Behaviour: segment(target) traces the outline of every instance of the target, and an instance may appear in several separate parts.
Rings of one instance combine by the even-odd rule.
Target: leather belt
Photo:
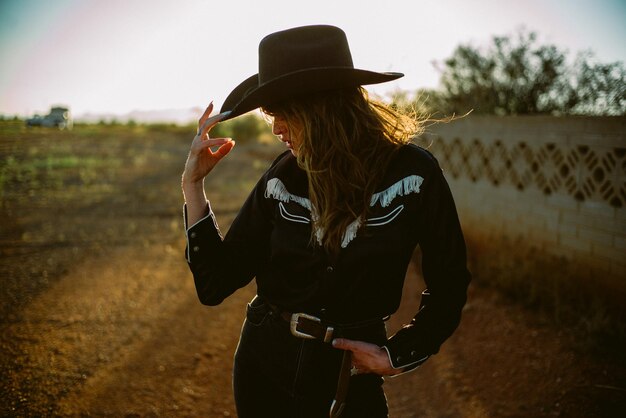
[[[338,330],[337,328],[312,315],[304,313],[292,313],[285,311],[274,305],[266,301],[271,310],[281,317],[284,320],[289,323],[292,335],[301,338],[319,340],[330,344]],[[344,350],[337,385],[336,393],[329,412],[329,418],[339,418],[345,407],[345,402],[348,391],[352,365],[352,353],[348,350]],[[364,324],[361,326],[366,326],[369,324]]]

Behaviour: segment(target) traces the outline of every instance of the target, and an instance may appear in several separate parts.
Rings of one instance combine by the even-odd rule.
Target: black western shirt
[[[470,278],[466,265],[466,249],[455,206],[448,185],[436,160],[428,151],[411,144],[402,147],[394,158],[371,199],[368,220],[357,219],[345,231],[339,256],[331,260],[312,239],[312,218],[315,214],[308,197],[307,175],[299,166],[289,150],[278,157],[257,183],[225,236],[221,234],[212,212],[192,226],[187,227],[187,258],[201,303],[215,306],[256,277],[258,294],[287,311],[317,315],[321,312],[335,324],[352,323],[392,315],[399,306],[405,274],[415,248],[419,244],[422,252],[422,270],[428,293],[414,319],[389,339],[385,347],[394,368],[410,370],[438,351],[440,346],[458,326]],[[324,232],[314,231],[314,238]]]

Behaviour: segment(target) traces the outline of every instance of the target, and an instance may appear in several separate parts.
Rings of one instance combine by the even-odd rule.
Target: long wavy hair
[[[344,234],[350,224],[357,219],[367,219],[371,198],[395,153],[423,129],[422,124],[415,115],[403,112],[382,102],[371,99],[366,90],[360,87],[356,87],[317,94],[262,109],[269,116],[280,115],[286,119],[292,137],[297,138],[299,143],[296,151],[298,164],[307,174],[313,221],[312,242],[318,242],[330,255],[338,255]]]

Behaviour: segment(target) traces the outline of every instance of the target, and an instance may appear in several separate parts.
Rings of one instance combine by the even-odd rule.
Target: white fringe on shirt
[[[347,226],[346,230],[343,235],[341,246],[342,248],[346,248],[349,243],[356,237],[358,230],[362,224],[360,216],[354,221]]]
[[[277,178],[273,178],[268,180],[265,193],[265,197],[268,198],[272,197],[287,204],[290,201],[294,201],[302,206],[312,212],[312,206],[310,200],[306,198],[291,194],[286,188],[283,182]]]
[[[271,178],[267,183],[265,194],[265,198],[273,198],[285,203],[292,201],[307,209],[311,212],[316,240],[321,244],[322,238],[324,235],[324,230],[315,226],[315,221],[317,217],[316,213],[309,199],[292,194],[287,189],[283,182],[277,178]],[[421,185],[424,179],[420,176],[416,175],[411,175],[400,180],[381,192],[373,194],[370,203],[372,207],[379,202],[383,208],[389,206],[394,199],[399,196],[405,196],[411,193],[419,193]],[[362,224],[362,220],[360,217],[348,225],[342,239],[341,247],[346,248],[349,243],[356,237],[358,231]]]
[[[378,193],[373,194],[371,199],[370,206],[374,206],[379,200],[382,207],[386,207],[398,196],[404,196],[413,193],[420,193],[420,187],[424,179],[420,176],[416,175],[411,175],[400,180],[388,188]]]

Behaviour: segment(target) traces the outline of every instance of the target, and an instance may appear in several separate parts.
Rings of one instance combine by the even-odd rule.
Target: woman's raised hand
[[[225,112],[211,117],[211,113],[213,109],[213,103],[211,102],[200,119],[198,131],[192,142],[190,151],[186,162],[182,180],[183,184],[199,184],[204,179],[220,160],[230,152],[236,143],[230,138],[211,138],[208,133],[218,122],[227,117],[229,112]],[[211,151],[211,147],[218,147],[215,151]]]

